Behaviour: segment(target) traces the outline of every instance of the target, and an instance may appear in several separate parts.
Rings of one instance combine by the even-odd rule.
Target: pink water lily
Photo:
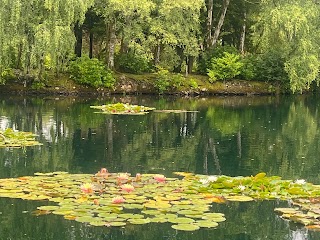
[[[121,196],[116,196],[118,197],[114,197],[112,200],[112,203],[117,204],[119,204],[125,202],[125,199]]]
[[[89,183],[85,183],[81,185],[80,188],[83,193],[92,193],[93,191],[93,184]]]
[[[133,191],[134,191],[134,186],[133,186],[129,184],[123,184],[125,185],[121,185],[121,189],[126,192],[129,193]]]
[[[128,180],[129,176],[129,174],[127,173],[120,173],[117,178],[119,180],[123,181],[124,180]]]
[[[155,174],[153,178],[158,182],[165,182],[166,178],[165,176],[160,174],[156,174],[156,176]]]

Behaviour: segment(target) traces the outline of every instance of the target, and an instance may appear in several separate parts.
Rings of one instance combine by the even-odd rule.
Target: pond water
[[[213,175],[246,176],[266,172],[268,176],[277,175],[285,179],[302,179],[320,185],[319,169],[320,137],[320,97],[312,95],[302,96],[265,96],[190,98],[147,96],[116,96],[101,98],[57,98],[53,97],[31,98],[4,96],[0,97],[0,129],[11,128],[22,131],[30,131],[38,134],[37,140],[44,145],[19,149],[0,149],[0,178],[16,177],[30,175],[37,172],[67,171],[71,173],[95,173],[102,167],[106,167],[110,172],[149,173],[159,173],[170,177],[174,171],[181,171]],[[80,239],[126,239],[130,240],[197,239],[251,240],[262,239],[287,240],[309,240],[320,239],[320,233],[310,231],[282,219],[274,213],[273,208],[287,206],[291,202],[277,201],[259,201],[243,203],[212,204],[212,211],[225,213],[227,220],[214,229],[203,229],[193,232],[184,232],[173,230],[169,224],[128,225],[124,228],[96,227],[65,219],[58,215],[33,216],[31,212],[45,203],[40,201],[27,201],[15,199],[0,198],[0,240],[35,239],[57,239],[61,240]],[[154,107],[158,109],[178,109],[191,110],[197,112],[171,113],[152,112],[143,116],[97,114],[90,106],[121,102]]]

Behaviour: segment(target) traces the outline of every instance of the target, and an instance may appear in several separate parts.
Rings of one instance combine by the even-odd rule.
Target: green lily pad
[[[195,222],[195,220],[191,218],[181,217],[177,217],[175,218],[171,218],[167,220],[172,223],[182,224],[186,224]]]
[[[200,227],[207,228],[213,228],[218,226],[219,224],[216,222],[205,220],[197,220],[194,224]]]
[[[128,219],[128,223],[129,222],[132,224],[136,224],[140,225],[141,224],[145,224],[150,223],[150,220],[148,219]]]
[[[184,231],[194,231],[199,229],[200,227],[196,225],[192,224],[179,224],[175,225],[170,226],[174,229]]]

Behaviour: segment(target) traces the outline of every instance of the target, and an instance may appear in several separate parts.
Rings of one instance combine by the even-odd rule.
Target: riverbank
[[[139,75],[118,73],[116,75],[116,83],[113,89],[103,88],[96,88],[80,85],[76,83],[66,75],[62,75],[58,78],[53,78],[46,81],[44,85],[40,87],[34,82],[25,82],[17,80],[13,80],[7,81],[5,85],[0,85],[0,94],[5,95],[69,95],[73,96],[82,95],[99,95],[126,94],[130,95],[135,94],[159,94],[153,83],[155,79],[154,75],[150,74]],[[178,88],[165,91],[160,94],[169,95],[188,95],[192,96],[203,95],[263,95],[278,94],[282,92],[280,86],[264,82],[239,80],[219,81],[214,83],[210,83],[207,76],[199,75],[189,75],[185,80],[196,82],[196,86],[182,86]]]

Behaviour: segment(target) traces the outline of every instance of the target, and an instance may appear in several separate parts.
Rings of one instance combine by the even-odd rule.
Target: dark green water
[[[166,98],[139,96],[128,97],[119,96],[102,99],[68,98],[34,98],[0,97],[0,130],[9,127],[23,131],[31,131],[39,135],[37,139],[44,145],[22,149],[0,149],[0,178],[24,176],[39,172],[66,171],[73,173],[95,173],[102,167],[106,167],[111,172],[150,173],[160,173],[170,177],[173,171],[183,171],[214,175],[221,174],[233,176],[242,175],[254,175],[259,172],[280,176],[284,179],[303,179],[320,185],[319,169],[320,137],[320,98],[316,96],[250,97],[180,98]],[[267,201],[261,202],[217,204],[212,205],[212,210],[225,213],[227,220],[215,229],[203,229],[193,232],[184,232],[176,231],[166,224],[151,224],[121,228],[93,227],[73,221],[65,220],[62,216],[52,215],[38,217],[32,216],[31,212],[44,203],[0,198],[0,240],[37,239],[57,239],[61,240],[80,239],[137,239],[142,240],[179,239],[183,240],[198,239],[254,240],[259,239],[290,240],[309,240],[320,239],[320,233],[311,232],[281,219],[273,211],[274,207],[287,206],[288,202]],[[152,112],[144,116],[113,116],[97,114],[88,106],[119,102],[119,101],[154,107],[158,109],[182,109],[199,111],[177,114]]]

